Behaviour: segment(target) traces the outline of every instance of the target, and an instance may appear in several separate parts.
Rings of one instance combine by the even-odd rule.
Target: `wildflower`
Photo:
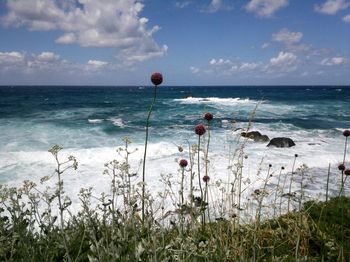
[[[350,176],[350,169],[346,169],[344,172],[344,173],[346,176]]]
[[[339,163],[338,168],[340,171],[344,171],[345,169],[345,165],[344,164],[340,164]]]
[[[293,155],[297,158],[298,156],[298,154]]]
[[[203,124],[198,124],[195,128],[195,133],[200,136],[204,134],[206,131],[206,130]]]
[[[346,137],[350,136],[350,130],[345,130],[343,133],[344,136]]]
[[[184,168],[185,167],[189,164],[188,163],[186,159],[181,159],[179,163],[180,167]]]
[[[206,175],[203,177],[203,181],[206,183],[209,182],[210,178],[208,175]]]
[[[178,150],[179,152],[183,152],[183,147],[182,146],[178,146]]]
[[[270,169],[272,166],[272,164],[269,164]]]
[[[153,73],[151,76],[151,80],[153,84],[157,86],[158,85],[160,85],[163,81],[163,77],[161,73],[155,72],[157,73]]]
[[[204,118],[205,120],[210,121],[213,119],[213,114],[212,114],[208,112],[206,114],[205,112]]]
[[[281,168],[283,171],[285,169],[283,165]]]

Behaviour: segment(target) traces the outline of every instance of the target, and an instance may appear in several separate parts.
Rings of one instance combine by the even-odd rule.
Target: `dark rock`
[[[251,139],[252,139],[256,142],[265,142],[269,141],[269,140],[268,136],[264,135],[263,135],[258,131],[252,131],[248,132],[243,132],[242,131],[241,136]]]
[[[266,135],[262,135],[256,140],[255,141],[263,142],[266,142],[270,141],[269,137]]]
[[[270,140],[269,144],[266,146],[273,146],[281,148],[284,147],[290,147],[295,146],[295,145],[294,141],[290,138],[284,137],[278,137]]]

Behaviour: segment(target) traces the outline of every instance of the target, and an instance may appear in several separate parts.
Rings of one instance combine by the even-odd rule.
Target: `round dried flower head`
[[[207,175],[206,174],[203,178],[203,181],[206,183],[208,183],[210,179],[211,178]]]
[[[297,158],[298,156],[298,154],[293,155]]]
[[[344,136],[346,137],[350,136],[350,130],[345,130],[343,133]]]
[[[213,119],[213,114],[212,114],[208,112],[206,114],[205,112],[204,118],[205,120],[210,121]]]
[[[200,136],[204,134],[206,131],[205,126],[202,124],[198,124],[195,128],[195,133]]]
[[[346,176],[350,176],[350,169],[346,169],[344,172],[344,173]]]
[[[283,171],[285,169],[283,165],[281,168]]]
[[[261,193],[260,189],[255,189],[254,192],[254,194],[259,195]]]
[[[151,81],[155,86],[156,84],[156,86],[161,84],[163,81],[163,77],[161,73],[156,72],[152,74],[151,77]]]
[[[345,169],[345,165],[344,164],[340,164],[339,163],[338,168],[340,171],[344,171]]]
[[[179,152],[183,152],[183,147],[182,146],[178,146],[178,150]]]
[[[183,168],[187,166],[188,164],[187,160],[185,159],[181,159],[179,163],[179,165]]]
[[[272,164],[269,164],[270,169],[272,166]]]

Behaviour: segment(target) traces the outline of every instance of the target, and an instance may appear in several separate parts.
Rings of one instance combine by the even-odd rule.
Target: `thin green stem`
[[[197,161],[198,171],[198,178],[199,186],[201,194],[200,211],[203,212],[201,216],[202,216],[202,229],[204,229],[204,222],[205,218],[204,209],[203,189],[202,189],[200,173],[200,135],[198,135],[198,157]]]
[[[157,94],[157,85],[155,85],[154,89],[154,93],[153,100],[149,109],[146,124],[146,132],[145,143],[144,152],[143,163],[142,182],[142,221],[144,224],[145,212],[145,174],[146,160],[147,148],[148,142],[149,126],[149,122],[153,107],[155,103]]]

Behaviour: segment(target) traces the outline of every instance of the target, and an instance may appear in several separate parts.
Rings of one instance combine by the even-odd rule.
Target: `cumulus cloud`
[[[20,63],[22,63],[24,60],[24,54],[19,52],[13,51],[11,52],[0,52],[0,65],[4,66],[9,65]]]
[[[89,60],[87,64],[90,65],[98,67],[104,66],[108,64],[108,62],[97,60]]]
[[[342,18],[342,20],[345,21],[343,22],[350,23],[350,14],[347,15]]]
[[[328,0],[322,4],[314,6],[315,11],[321,13],[329,15],[333,15],[337,13],[339,11],[348,8],[350,4],[348,1],[344,0]]]
[[[102,72],[102,70],[112,70],[116,69],[116,65],[111,64],[105,61],[95,59],[91,59],[84,63],[76,63],[63,59],[57,54],[53,52],[47,51],[42,52],[39,54],[28,53],[15,51],[10,52],[0,52],[0,74],[7,72],[13,72],[17,74],[30,74],[34,75],[38,74],[40,75],[55,72],[63,75],[68,73],[79,74],[89,73],[93,72],[95,73]]]
[[[300,32],[292,32],[287,29],[288,28],[283,28],[278,32],[273,34],[272,36],[272,40],[277,42],[281,42],[287,45],[299,43],[301,40],[303,36],[304,35]]]
[[[321,65],[328,66],[336,66],[345,64],[346,61],[344,57],[334,57],[332,58],[326,58],[321,61]]]
[[[46,30],[58,30],[64,33],[56,39],[56,42],[62,44],[77,44],[84,47],[112,47],[118,49],[120,54],[126,54],[129,61],[142,61],[147,59],[164,55],[167,50],[165,45],[159,46],[153,38],[153,34],[159,30],[160,26],[155,26],[149,29],[147,28],[148,18],[138,16],[143,9],[144,5],[136,0],[88,0],[66,1],[44,0],[19,0],[15,1],[8,1],[7,6],[8,12],[2,20],[4,25],[19,27],[23,26],[31,30],[45,31]]]
[[[216,59],[214,58],[209,61],[209,63],[211,70],[207,70],[205,71],[210,73],[214,71],[215,72],[219,74],[226,75],[231,75],[236,74],[241,72],[250,73],[257,71],[261,68],[261,63],[234,61],[227,59],[220,58]]]
[[[240,71],[246,71],[255,70],[258,66],[258,64],[256,63],[242,63],[239,68]]]
[[[50,62],[58,60],[60,57],[60,56],[52,52],[43,52],[37,56],[38,61],[45,62]]]
[[[277,57],[274,57],[270,59],[270,65],[273,66],[289,65],[293,64],[296,61],[297,57],[292,53],[280,51]]]
[[[214,58],[210,60],[209,63],[211,65],[217,66],[226,65],[232,65],[233,63],[228,59],[226,59],[226,60],[222,58],[216,59],[215,60]]]
[[[285,52],[281,51],[277,56],[270,59],[269,63],[265,65],[264,70],[264,72],[271,74],[282,74],[291,72],[296,70],[297,68],[297,64],[298,60],[296,55],[290,52]]]
[[[288,4],[288,0],[250,0],[248,4],[244,7],[248,12],[252,12],[259,16],[260,17],[266,17],[266,18],[270,17],[277,11],[282,8],[287,6]]]

